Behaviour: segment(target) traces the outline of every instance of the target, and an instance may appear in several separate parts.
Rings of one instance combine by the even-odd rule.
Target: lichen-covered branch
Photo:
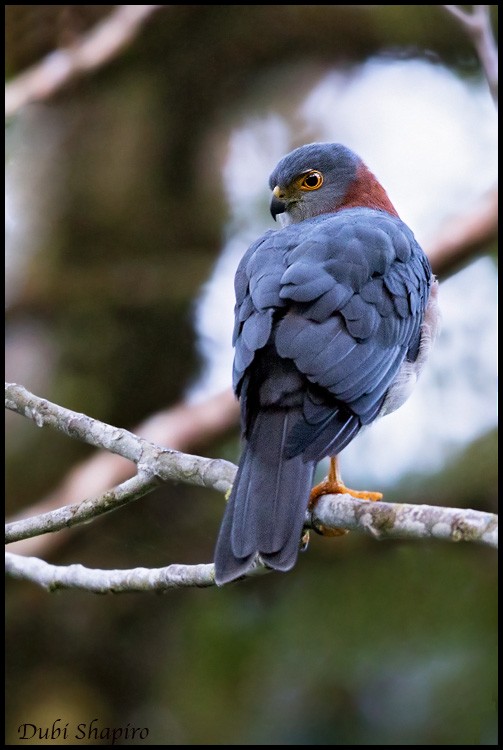
[[[137,475],[97,497],[8,524],[5,538],[9,542],[51,532],[86,521],[117,508],[150,492],[162,481],[175,480],[213,488],[224,493],[231,487],[236,471],[235,465],[220,459],[209,459],[169,450],[148,442],[125,430],[116,428],[38,397],[17,384],[6,384],[6,407],[31,419],[40,427],[50,426],[95,446],[105,448],[134,462],[138,468]],[[470,541],[497,547],[497,515],[473,510],[379,502],[373,503],[355,499],[348,495],[328,495],[321,497],[312,512],[306,514],[307,528],[323,527],[362,531],[378,539],[410,538],[419,539],[431,538],[453,541]],[[65,567],[51,565],[35,557],[27,557],[7,553],[7,572],[14,577],[29,580],[50,590],[61,588],[80,588],[92,592],[159,591],[182,586],[213,586],[213,564],[204,564],[192,566],[175,565],[153,570],[142,568],[121,571],[91,570],[77,564]],[[258,560],[252,575],[265,570]]]
[[[327,495],[320,498],[312,513],[307,513],[306,524],[311,527],[321,525],[328,529],[339,528],[364,532],[380,540],[400,538],[421,539],[434,539],[452,541],[474,541],[494,547],[498,546],[498,519],[496,515],[469,509],[448,508],[425,505],[412,505],[380,502],[376,503],[355,499],[348,495]],[[76,588],[95,593],[162,592],[172,588],[189,587],[206,587],[214,585],[214,564],[184,565],[175,564],[155,569],[138,568],[127,570],[111,570],[89,569],[81,565],[59,566],[49,564],[37,558],[6,553],[6,571],[12,577],[30,581],[51,591],[68,588]],[[254,576],[267,571],[258,560],[250,575]]]
[[[225,493],[232,484],[236,468],[229,462],[219,459],[212,459],[186,454],[159,446],[142,439],[125,429],[114,427],[81,413],[70,410],[34,395],[18,384],[5,383],[5,404],[7,408],[31,419],[40,427],[49,426],[96,447],[104,448],[134,462],[138,467],[139,472],[154,476],[163,481],[170,480],[183,482],[215,489]]]
[[[167,449],[144,440],[124,429],[114,427],[36,396],[18,384],[6,384],[6,407],[32,420],[40,427],[49,426],[96,447],[104,448],[134,462],[139,470],[137,475],[95,497],[86,499],[77,504],[66,506],[27,518],[13,521],[6,526],[6,542],[9,543],[56,531],[83,523],[135,500],[153,490],[162,481],[180,481],[225,492],[231,487],[237,468],[229,462],[219,459],[210,459]]]
[[[143,472],[97,497],[86,499],[77,504],[63,507],[20,520],[13,521],[5,525],[5,543],[10,543],[71,527],[91,520],[105,513],[112,511],[149,493],[159,485],[159,478],[151,472]]]
[[[431,538],[456,542],[461,541],[477,542],[497,548],[498,544],[498,516],[494,514],[470,509],[449,508],[435,506],[380,502],[376,503],[355,499],[348,495],[323,495],[312,512],[311,525],[320,525],[330,528],[340,528],[363,531],[378,539],[410,538],[419,539]]]
[[[239,406],[231,388],[200,402],[181,402],[151,415],[133,428],[134,434],[148,441],[181,451],[193,453],[198,446],[207,444],[208,440],[224,433],[237,425],[239,417]],[[59,483],[47,494],[31,505],[23,508],[12,521],[38,516],[68,505],[74,505],[82,497],[99,497],[109,492],[109,488],[121,484],[134,475],[137,467],[125,458],[102,449],[95,452],[85,459],[73,465]],[[45,557],[66,541],[71,528],[67,527],[56,534],[48,534],[22,539],[14,544],[10,551],[29,556]]]
[[[160,593],[176,588],[196,587],[201,588],[215,585],[213,564],[184,565],[176,564],[154,569],[140,568],[125,570],[110,570],[90,569],[78,564],[63,566],[52,565],[35,557],[28,557],[6,552],[6,571],[11,577],[32,582],[52,592],[61,589],[75,588],[99,594],[112,593],[153,592]],[[257,561],[246,577],[255,577],[268,571]]]
[[[190,587],[205,587],[214,585],[214,568],[213,564],[185,565],[174,564],[166,567],[154,569],[138,568],[127,570],[109,570],[89,569],[79,564],[64,566],[56,566],[34,557],[26,557],[6,552],[6,570],[11,577],[30,581],[51,591],[60,589],[75,588],[95,593],[111,593],[155,591],[160,592],[173,588]]]

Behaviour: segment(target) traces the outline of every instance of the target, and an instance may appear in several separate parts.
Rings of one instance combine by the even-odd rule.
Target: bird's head
[[[321,214],[334,212],[344,208],[363,207],[376,208],[398,215],[382,186],[357,155],[345,146],[335,143],[312,143],[295,149],[280,160],[269,179],[269,184],[273,194],[270,207],[272,216],[275,220],[278,215],[283,226],[305,220]]]

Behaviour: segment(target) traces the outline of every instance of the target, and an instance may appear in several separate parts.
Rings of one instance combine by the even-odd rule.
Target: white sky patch
[[[471,209],[497,181],[497,116],[485,84],[465,83],[443,67],[422,61],[370,61],[349,73],[334,72],[324,77],[306,99],[297,116],[310,134],[306,141],[340,141],[356,151],[383,184],[398,211],[424,246],[447,219]],[[351,484],[379,482],[380,488],[410,471],[436,470],[448,456],[496,424],[496,271],[490,259],[481,259],[442,284],[439,298],[443,321],[441,334],[413,395],[405,405],[362,432],[342,454],[343,474]],[[224,176],[232,217],[226,231],[227,238],[222,253],[196,304],[196,325],[206,366],[188,397],[198,401],[231,385],[233,352],[231,346],[234,303],[233,278],[238,263],[249,244],[267,229],[275,226],[268,213],[269,198],[268,177],[278,160],[299,143],[299,130],[293,133],[287,122],[272,112],[268,117],[248,122],[232,134]]]
[[[358,153],[384,186],[402,219],[411,226],[419,241],[423,242],[436,231],[441,221],[470,209],[479,196],[497,182],[497,113],[485,84],[462,81],[446,68],[423,61],[395,61],[371,60],[350,77],[338,72],[328,74],[308,96],[302,108],[304,119],[319,132],[319,140],[340,141]]]
[[[290,134],[288,128],[280,117],[272,115],[264,120],[257,120],[234,132],[230,140],[228,159],[223,171],[223,182],[230,208],[235,219],[241,216],[249,221],[254,215],[250,207],[259,202],[266,205],[269,199],[268,186],[268,178],[271,168],[290,147]]]

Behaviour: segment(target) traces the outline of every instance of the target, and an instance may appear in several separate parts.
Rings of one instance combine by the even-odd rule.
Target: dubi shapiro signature
[[[31,723],[20,724],[17,730],[19,740],[51,740],[58,741],[72,739],[76,741],[105,740],[112,745],[119,741],[130,740],[147,740],[149,733],[149,728],[132,727],[130,723],[123,727],[108,727],[100,724],[97,718],[71,726],[69,722],[65,724],[62,719],[58,718],[49,726],[41,726]]]

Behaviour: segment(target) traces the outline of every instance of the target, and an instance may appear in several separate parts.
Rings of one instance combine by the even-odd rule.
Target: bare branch
[[[239,409],[237,401],[230,388],[198,404],[182,403],[152,415],[134,428],[136,434],[126,433],[135,442],[140,434],[144,439],[168,445],[179,450],[188,448],[218,436],[239,423]],[[485,251],[490,243],[496,240],[498,232],[498,193],[495,189],[472,211],[447,223],[427,249],[434,273],[443,278],[459,269],[460,265]],[[72,468],[60,485],[52,493],[18,515],[19,519],[37,515],[74,502],[82,492],[108,493],[107,488],[124,481],[133,474],[131,464],[118,456],[101,451],[95,455]],[[24,536],[14,549],[24,554],[42,554],[65,535],[34,537]],[[8,386],[12,405],[7,407],[29,416],[33,407],[19,386]],[[117,428],[111,428],[110,440],[113,445]],[[39,410],[38,420],[43,419],[43,413]],[[229,483],[233,478],[233,473],[229,472]],[[36,528],[36,521],[33,525],[26,528]]]
[[[30,102],[46,100],[78,76],[101,67],[119,54],[135,37],[144,21],[156,10],[168,6],[156,5],[119,5],[105,20],[98,24],[71,47],[54,51],[37,64],[8,83],[5,88],[5,113],[7,117],[14,115],[19,109]]]
[[[320,498],[311,515],[310,526],[321,525],[329,529],[340,528],[363,531],[378,539],[410,538],[419,539],[431,538],[449,541],[468,541],[480,543],[497,548],[498,544],[498,515],[470,509],[446,508],[437,506],[365,501],[355,499],[348,495],[325,495]]]
[[[95,593],[113,593],[154,591],[159,592],[174,588],[189,587],[205,587],[214,585],[214,564],[186,565],[172,565],[162,568],[154,569],[138,568],[127,570],[108,570],[90,569],[78,564],[67,566],[54,566],[34,557],[26,557],[6,552],[6,571],[12,577],[30,581],[51,591],[69,588],[76,588]]]
[[[19,385],[6,384],[6,402],[8,407],[34,420],[38,426],[49,425],[95,445],[103,444],[143,466],[138,475],[100,497],[85,501],[77,506],[65,507],[40,516],[11,524],[8,528],[7,541],[45,533],[86,521],[120,506],[154,489],[160,480],[174,478],[194,484],[203,484],[225,492],[234,478],[236,467],[224,461],[204,459],[163,449],[132,434],[56,405],[35,396]],[[497,516],[477,511],[428,506],[364,502],[347,495],[323,496],[306,519],[308,527],[344,528],[363,531],[379,539],[406,538],[433,538],[452,541],[473,541],[497,547]],[[31,581],[51,591],[60,588],[77,588],[96,593],[114,593],[138,591],[164,591],[171,588],[214,586],[214,568],[210,563],[192,566],[174,565],[159,569],[105,570],[90,570],[80,565],[54,566],[34,557],[27,557],[6,553],[7,571],[11,576]],[[251,575],[266,571],[258,560]]]
[[[426,505],[411,505],[380,502],[374,503],[355,499],[348,495],[323,495],[307,519],[309,527],[322,526],[329,529],[338,528],[362,531],[379,540],[400,538],[419,539],[434,539],[450,541],[473,541],[497,548],[498,519],[496,515],[468,509],[445,508]],[[81,565],[59,566],[51,565],[37,558],[6,553],[6,571],[13,577],[30,581],[51,591],[66,588],[76,588],[95,593],[145,592],[150,591],[162,592],[172,588],[189,587],[205,587],[214,585],[214,568],[213,564],[185,565],[175,564],[159,569],[102,570],[85,568]],[[254,576],[267,571],[258,560],[249,575]]]
[[[137,464],[141,464],[143,460],[143,451],[146,450],[148,461],[148,445],[129,431],[111,426],[89,417],[81,413],[77,413],[34,395],[28,391],[24,387],[14,383],[5,383],[5,405],[7,409],[14,411],[34,421],[38,427],[50,426],[66,434],[96,447],[102,447],[112,452],[122,456]]]
[[[66,506],[38,515],[6,524],[5,531],[5,542],[10,543],[71,527],[89,521],[94,518],[123,506],[149,493],[159,485],[159,480],[153,473],[143,473],[143,475],[138,475],[97,497],[84,500],[80,503],[70,506]]]
[[[6,541],[10,542],[54,531],[88,521],[138,498],[151,491],[162,481],[172,479],[209,487],[225,493],[231,486],[237,469],[234,465],[219,459],[213,460],[165,449],[144,440],[125,430],[119,429],[64,408],[31,394],[20,385],[6,384],[6,407],[33,419],[38,426],[48,425],[97,446],[101,445],[135,462],[139,468],[138,475],[102,495],[40,515],[11,523],[6,527]],[[435,538],[453,541],[474,541],[497,547],[497,516],[472,510],[382,503],[371,504],[345,496],[324,496],[306,520],[308,527],[324,526],[328,528],[360,529],[378,538]],[[110,590],[116,590],[116,578]]]
[[[140,439],[168,445],[179,450],[190,448],[197,444],[216,437],[238,424],[239,410],[237,401],[230,388],[198,404],[182,403],[152,415],[134,428],[135,434],[124,431],[134,443],[129,442],[131,454],[116,450],[117,454],[134,460]],[[468,214],[454,218],[440,231],[427,249],[434,273],[442,279],[459,269],[460,265],[485,251],[490,243],[496,240],[498,232],[498,192],[495,188]],[[133,469],[129,463],[115,455],[101,451],[73,468],[59,486],[49,495],[19,514],[19,518],[37,515],[62,506],[72,504],[82,492],[104,493],[109,487],[123,482],[133,474]],[[8,397],[13,403],[6,406],[29,417],[33,407],[24,390],[17,386],[9,386]],[[41,554],[49,545],[50,541],[63,538],[59,535],[28,542],[26,537],[15,550],[26,554]],[[117,428],[109,428],[110,445],[116,444]],[[34,412],[39,420],[49,417],[42,407]],[[101,445],[100,435],[92,445]],[[84,430],[87,417],[78,414],[84,421]],[[229,482],[234,478],[229,474]]]
[[[230,388],[199,403],[181,403],[155,413],[134,428],[134,434],[146,440],[181,451],[191,450],[238,424],[239,404]],[[132,477],[136,468],[134,464],[120,456],[101,450],[72,467],[58,486],[50,493],[35,503],[19,512],[13,520],[19,520],[42,514],[66,505],[73,505],[81,496],[100,496],[110,488]],[[27,538],[14,542],[11,551],[30,556],[45,556],[48,552],[64,542],[71,529],[67,527],[59,533]]]
[[[215,585],[213,564],[184,565],[180,564],[173,564],[166,567],[154,569],[138,568],[126,570],[110,570],[90,569],[78,564],[67,566],[56,566],[34,557],[28,557],[6,552],[6,572],[14,578],[30,581],[52,592],[61,589],[75,588],[94,593],[115,593],[152,592],[161,593],[173,588],[206,587]],[[255,577],[270,572],[257,560],[245,578]]]
[[[445,225],[438,233],[435,239],[428,247],[428,254],[434,273],[442,279],[458,270],[462,264],[486,251],[488,246],[497,240],[498,232],[498,192],[495,188],[469,213],[454,218]]]
[[[161,481],[174,480],[211,488],[224,493],[231,487],[237,467],[227,461],[190,455],[162,447],[144,440],[126,430],[114,427],[84,415],[59,406],[36,396],[17,384],[6,384],[6,407],[33,420],[39,427],[49,426],[97,447],[102,447],[134,462],[138,467],[138,475],[101,495],[84,501],[76,505],[63,507],[38,516],[12,522],[6,529],[6,539],[7,543],[54,531],[86,522],[93,518],[116,509],[152,491]]]
[[[444,5],[443,7],[454,17],[461,22],[462,25],[467,29],[472,29],[476,25],[476,21],[474,15],[468,11],[463,10],[460,6],[456,5]],[[481,6],[474,6],[477,7],[483,7]]]
[[[28,391],[20,385],[7,383],[5,387],[6,393],[6,407],[33,420],[39,427],[48,426],[55,428],[73,438],[77,438],[94,446],[104,448],[134,462],[142,473],[159,478],[163,481],[170,480],[186,482],[215,489],[225,493],[232,484],[235,472],[234,464],[220,459],[212,459],[186,454],[159,446],[144,440],[124,429],[115,427],[70,410],[38,397]]]
[[[466,11],[456,5],[444,5],[445,10],[458,20],[466,33],[470,38],[475,48],[485,73],[491,94],[496,104],[498,100],[498,52],[492,28],[490,14],[490,5],[474,5],[472,12]]]

